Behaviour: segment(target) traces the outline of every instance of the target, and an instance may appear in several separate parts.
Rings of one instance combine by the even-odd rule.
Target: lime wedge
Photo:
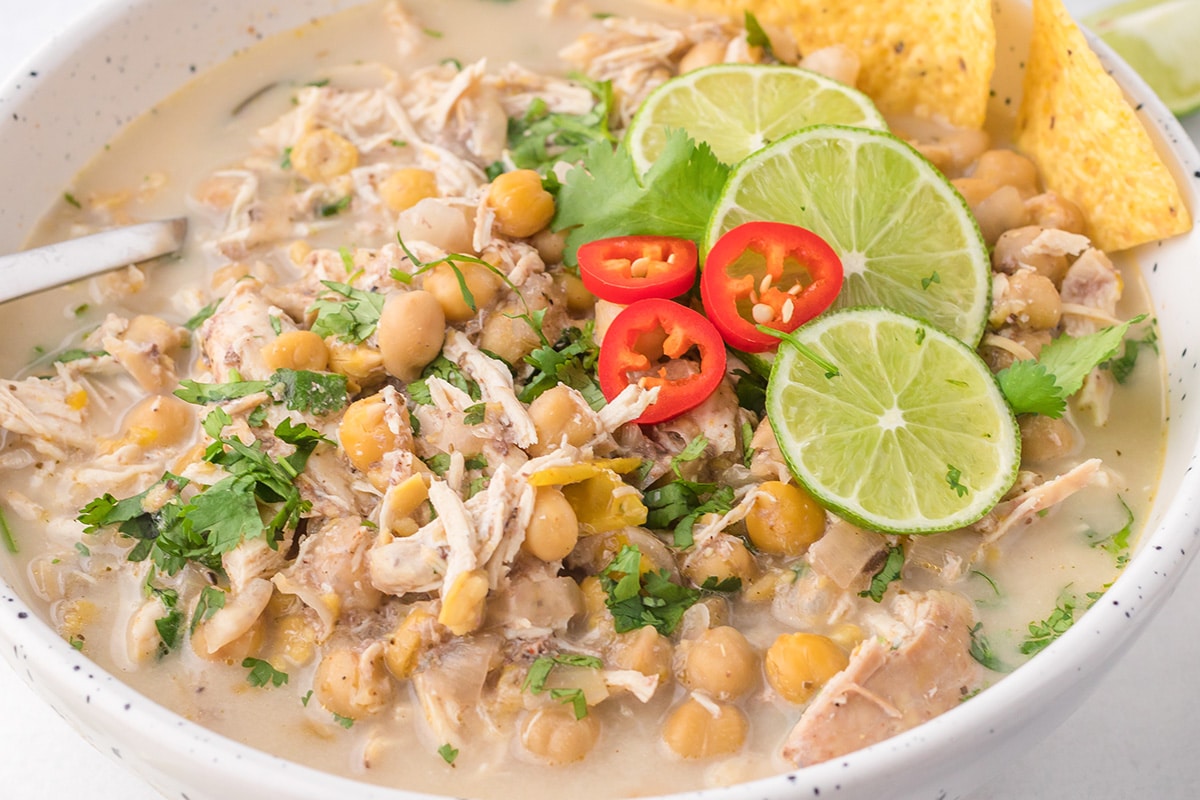
[[[762,219],[797,224],[822,236],[842,258],[846,281],[834,307],[883,306],[926,320],[973,346],[980,342],[990,305],[991,270],[988,252],[975,220],[962,197],[937,169],[909,145],[889,133],[841,126],[821,125],[799,131],[751,155],[733,169],[706,232],[709,246],[726,232],[743,223]]]
[[[978,520],[1003,497],[1015,480],[1020,459],[1020,439],[1016,421],[988,367],[970,347],[922,321],[886,309],[856,308],[825,315],[792,334],[811,354],[788,342],[781,343],[768,386],[766,410],[783,454],[794,474],[821,503],[857,525],[888,533],[913,534],[953,530]],[[830,365],[839,372],[830,378]]]
[[[1200,4],[1192,0],[1136,0],[1118,4],[1082,20],[1133,67],[1154,90],[1173,113],[1181,116],[1200,108],[1200,60],[1193,51],[1200,40]]]
[[[857,90],[818,73],[796,67],[772,65],[720,64],[691,71],[665,82],[645,99],[624,137],[639,174],[645,173],[661,152],[668,129],[684,129],[694,140],[706,142],[721,161],[732,165],[766,145],[804,127],[822,123],[834,123],[886,130],[886,123],[870,99]]]

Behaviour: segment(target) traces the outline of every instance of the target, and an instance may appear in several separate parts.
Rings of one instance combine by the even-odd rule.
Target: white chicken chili
[[[612,391],[598,371],[628,303],[599,299],[580,280],[571,231],[598,229],[617,213],[577,206],[582,168],[602,193],[651,203],[604,167],[644,99],[671,77],[719,62],[797,64],[852,86],[859,66],[845,47],[798,54],[783,32],[746,30],[745,20],[695,19],[646,3],[371,2],[241,54],[134,124],[81,174],[35,236],[39,242],[185,210],[193,220],[188,248],[178,263],[130,269],[10,305],[0,405],[0,505],[9,533],[0,551],[64,639],[156,701],[214,730],[283,757],[373,783],[462,797],[627,797],[730,784],[835,758],[913,727],[968,700],[1049,644],[1104,593],[1129,557],[1157,482],[1166,421],[1150,305],[1135,265],[1091,247],[1078,208],[1043,188],[1033,163],[983,134],[886,120],[951,181],[973,211],[990,265],[990,310],[977,352],[993,373],[1043,353],[1071,397],[1040,397],[1001,381],[1021,434],[1020,471],[1000,502],[967,527],[924,535],[880,534],[832,514],[791,473],[766,412],[768,357],[718,349],[725,369],[705,372],[701,336],[635,330],[630,340],[647,364]],[[678,384],[711,378],[711,389],[663,422],[637,423]],[[791,318],[801,292],[779,282],[776,318]],[[966,462],[947,465],[945,491],[966,490]],[[634,269],[638,278],[676,263],[664,249]],[[771,279],[756,282],[746,308],[767,307]],[[703,316],[698,288],[677,306]],[[710,163],[698,147],[682,174]]]

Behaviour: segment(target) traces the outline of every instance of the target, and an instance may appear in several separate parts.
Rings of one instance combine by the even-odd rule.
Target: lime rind
[[[925,157],[889,132],[835,125],[818,125],[796,132],[748,157],[734,168],[712,217],[706,237],[706,250],[724,233],[745,222],[768,219],[800,225],[820,235],[839,253],[847,276],[834,309],[866,305],[888,307],[927,320],[972,346],[981,341],[990,307],[991,274],[989,253],[973,215],[962,196]]]
[[[1200,61],[1195,58],[1194,50],[1200,35],[1200,7],[1192,0],[1135,0],[1110,7],[1084,18],[1083,22],[1130,64],[1154,90],[1173,113],[1182,117],[1200,108]]]
[[[695,140],[707,142],[721,162],[734,164],[770,143],[803,128],[820,123],[836,123],[883,130],[887,123],[868,96],[853,88],[815,72],[797,67],[778,65],[720,64],[693,70],[668,81],[653,91],[644,101],[624,137],[638,173],[644,175],[662,150],[669,129],[682,129]]]
[[[887,533],[919,534],[958,529],[984,516],[1013,485],[1020,462],[1020,438],[1016,420],[989,369],[969,346],[924,321],[883,308],[855,308],[834,312],[811,322],[793,334],[798,341],[840,369],[835,378],[795,347],[784,342],[776,356],[767,393],[767,413],[784,457],[794,475],[824,506],[857,525]],[[953,481],[951,470],[961,473]]]

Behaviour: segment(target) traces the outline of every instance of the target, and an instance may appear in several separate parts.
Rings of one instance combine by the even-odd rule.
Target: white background
[[[1194,609],[1200,608],[1200,565],[1194,565],[1171,601],[1118,663],[1084,707],[1047,740],[971,796],[968,800],[1125,800],[1132,797],[1165,800],[1200,798],[1200,642]],[[93,749],[34,695],[4,661],[0,662],[0,796],[6,800],[161,800],[160,796],[119,764]],[[0,0],[0,79],[4,78],[75,17],[105,0]],[[1074,13],[1083,13],[1108,4],[1105,0],[1067,0]],[[1200,140],[1199,114],[1187,124],[1194,140]]]

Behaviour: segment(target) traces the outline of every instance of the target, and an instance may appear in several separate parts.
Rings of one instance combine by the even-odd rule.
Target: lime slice
[[[691,71],[665,82],[645,99],[624,137],[639,174],[645,173],[661,152],[668,129],[683,129],[695,140],[708,143],[716,156],[726,164],[733,164],[774,141],[804,127],[822,123],[836,123],[884,130],[887,124],[867,95],[818,73],[795,67],[771,65],[720,64]]]
[[[889,533],[910,534],[951,530],[976,522],[1003,497],[1015,480],[1020,459],[1020,440],[1016,421],[988,367],[970,347],[922,321],[886,309],[856,308],[828,314],[795,331],[794,338],[828,364],[823,365],[787,341],[780,346],[768,386],[766,410],[783,454],[794,474],[818,500],[842,517],[864,527]],[[829,378],[828,365],[836,367],[838,374]]]
[[[973,346],[980,342],[990,305],[991,269],[989,255],[977,225],[963,198],[937,169],[908,144],[886,132],[823,124],[799,131],[755,153],[734,168],[708,226],[707,241],[710,247],[722,234],[743,223],[762,219],[797,224],[822,236],[842,258],[846,281],[834,307],[883,306],[924,319]]]
[[[1085,23],[1131,65],[1155,91],[1173,113],[1183,115],[1200,108],[1200,61],[1193,52],[1200,37],[1200,5],[1193,0],[1135,0],[1111,7],[1084,19]]]

